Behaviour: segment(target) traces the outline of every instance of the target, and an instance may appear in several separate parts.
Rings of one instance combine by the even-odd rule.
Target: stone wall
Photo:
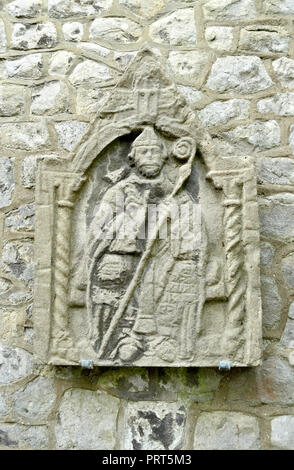
[[[0,279],[0,448],[65,449],[294,449],[294,104],[294,1],[287,0],[2,0],[0,18],[0,133],[1,144],[0,175],[1,240]],[[250,369],[237,369],[223,373],[215,369],[95,369],[91,371],[78,368],[41,366],[34,365],[32,346],[34,334],[32,319],[34,213],[35,159],[58,155],[67,156],[87,128],[88,124],[138,50],[146,44],[163,57],[180,90],[224,154],[251,155],[257,168],[260,209],[262,285],[264,320],[264,358],[262,366]]]

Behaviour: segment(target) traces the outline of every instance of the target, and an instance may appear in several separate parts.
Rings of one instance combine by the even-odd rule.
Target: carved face
[[[135,147],[134,158],[134,162],[136,166],[140,173],[147,177],[153,177],[157,176],[160,172],[163,166],[165,158],[159,146],[155,145],[149,145],[151,146],[145,145],[147,146],[141,146]]]

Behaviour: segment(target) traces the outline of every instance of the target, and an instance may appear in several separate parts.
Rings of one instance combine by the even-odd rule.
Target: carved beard
[[[158,176],[161,171],[161,167],[153,167],[147,168],[143,166],[137,166],[137,168],[140,174],[145,177],[148,178],[152,178]]]

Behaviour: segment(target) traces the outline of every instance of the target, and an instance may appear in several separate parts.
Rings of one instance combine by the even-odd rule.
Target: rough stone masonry
[[[0,133],[1,143],[0,176],[1,238],[0,281],[0,448],[42,449],[294,449],[294,98],[294,3],[289,0],[76,0],[16,0],[1,2],[0,25]],[[261,231],[261,283],[263,310],[263,361],[261,366],[222,372],[215,368],[96,368],[89,370],[66,366],[35,366],[33,354],[32,302],[34,278],[34,196],[36,160],[67,156],[87,130],[90,122],[112,91],[128,64],[145,45],[168,64],[169,72],[196,115],[210,134],[223,155],[249,155],[256,167]]]

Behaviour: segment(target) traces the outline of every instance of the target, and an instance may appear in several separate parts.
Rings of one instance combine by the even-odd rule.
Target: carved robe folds
[[[224,362],[230,366],[255,366],[261,362],[261,307],[259,269],[259,229],[254,168],[247,156],[222,156],[177,89],[164,72],[164,65],[146,49],[141,51],[127,70],[85,135],[67,159],[45,159],[38,164],[36,193],[36,278],[34,312],[36,331],[35,351],[37,360],[45,363],[96,366],[218,366]]]

